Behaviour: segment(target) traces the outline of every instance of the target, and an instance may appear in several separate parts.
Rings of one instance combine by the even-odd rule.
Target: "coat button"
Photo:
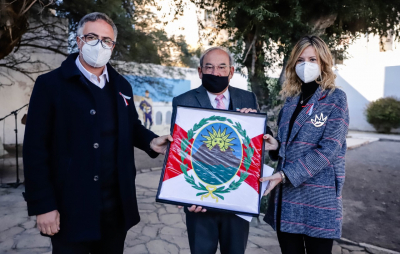
[[[96,112],[93,108],[91,111],[90,109],[90,114],[93,115],[97,114],[96,113]]]
[[[98,143],[94,143],[93,147],[96,149],[100,146],[99,145]]]
[[[98,175],[95,175],[94,177],[94,181],[98,181],[99,178]]]

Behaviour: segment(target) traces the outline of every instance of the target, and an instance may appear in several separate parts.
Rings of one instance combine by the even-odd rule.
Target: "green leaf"
[[[192,129],[191,128],[188,132],[188,140],[191,140],[193,138],[194,134]]]
[[[186,175],[187,175],[187,167],[189,167],[185,164],[181,164],[180,167],[181,171]]]
[[[224,197],[221,195],[219,195],[215,193],[213,193],[213,194],[223,200],[224,200]]]
[[[206,190],[208,189],[200,182],[199,181],[199,185]]]
[[[231,119],[227,119],[228,122],[232,124],[233,124],[232,120]]]
[[[230,189],[228,188],[224,190],[218,190],[220,191],[216,190],[212,193],[218,193],[223,194],[231,192],[230,191]]]
[[[244,160],[244,164],[246,171],[248,170],[251,164],[251,161],[247,156]]]
[[[204,195],[208,193],[209,192],[200,192],[195,195],[197,196]]]
[[[181,150],[180,153],[180,155],[182,163],[183,163],[185,159],[188,155],[187,153]]]
[[[181,144],[181,149],[182,151],[186,151],[187,148],[189,144],[189,141],[186,139],[182,139]]]
[[[197,185],[193,184],[193,186],[192,186],[194,189],[200,190],[200,191],[205,191],[203,188],[197,186]],[[206,191],[207,191],[207,190]],[[207,192],[208,193],[208,192]]]
[[[244,172],[242,171],[240,176],[240,180],[239,181],[243,182],[249,175],[249,173],[248,172]]]
[[[250,140],[250,139],[247,135],[244,140],[244,144],[247,146],[249,146],[251,141]]]

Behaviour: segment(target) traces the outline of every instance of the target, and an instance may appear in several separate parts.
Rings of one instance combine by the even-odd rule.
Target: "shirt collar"
[[[78,68],[85,77],[89,80],[91,80],[91,77],[94,76],[97,81],[97,76],[85,69],[85,68],[82,64],[79,59],[79,54],[75,62]],[[107,69],[107,65],[105,65],[105,67],[100,77],[104,75],[108,83],[109,81],[109,77]]]
[[[229,89],[227,89],[223,94],[224,96],[224,100],[225,98],[228,102],[230,100],[230,96]],[[207,93],[210,99],[210,101],[215,101],[215,100],[217,96],[218,95],[213,94],[208,91],[207,92]]]

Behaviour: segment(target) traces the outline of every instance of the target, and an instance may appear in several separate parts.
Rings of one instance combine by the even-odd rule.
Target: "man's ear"
[[[78,36],[77,35],[76,40],[78,48],[79,49],[81,49],[82,39]]]
[[[235,68],[233,67],[235,66],[231,66],[230,69],[229,79],[231,79],[233,77]]]
[[[199,65],[198,70],[199,78],[202,79],[203,74],[201,70],[201,68]]]

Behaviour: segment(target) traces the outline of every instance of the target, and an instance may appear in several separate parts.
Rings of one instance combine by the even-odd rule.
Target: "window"
[[[162,114],[159,110],[156,114],[156,125],[161,125],[162,123]]]
[[[172,115],[171,111],[167,111],[166,116],[166,124],[169,124],[167,125],[171,124],[171,115]]]

